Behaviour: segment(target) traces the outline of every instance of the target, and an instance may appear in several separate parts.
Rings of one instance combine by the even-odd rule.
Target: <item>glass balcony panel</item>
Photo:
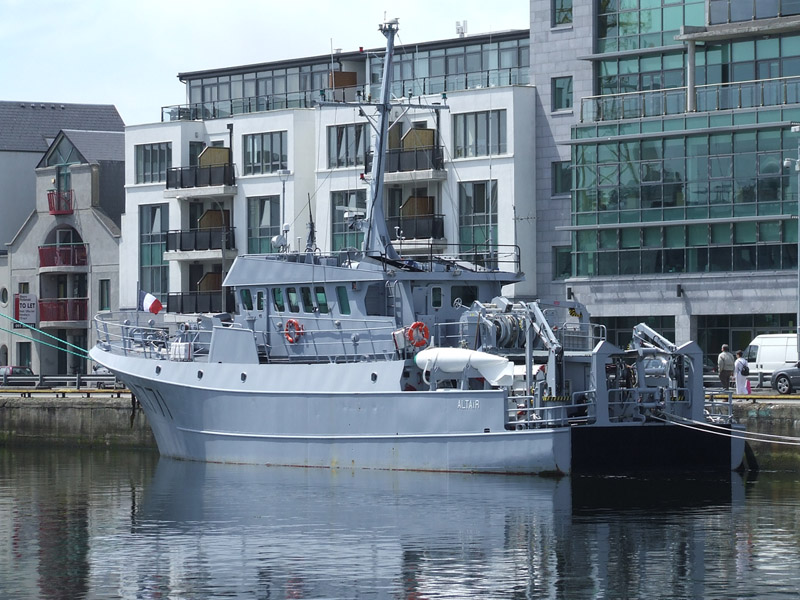
[[[167,232],[167,236],[166,251],[193,251],[212,250],[233,249],[235,238],[235,228],[220,227],[218,228],[205,228],[171,231]]]

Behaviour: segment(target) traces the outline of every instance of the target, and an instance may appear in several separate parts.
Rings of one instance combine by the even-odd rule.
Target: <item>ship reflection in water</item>
[[[12,598],[214,598],[452,598],[783,597],[800,589],[800,574],[792,567],[800,562],[800,481],[763,474],[757,481],[745,482],[736,474],[652,479],[587,477],[544,478],[222,465],[93,453],[35,453],[0,450],[0,529],[7,542],[0,553],[0,596]]]

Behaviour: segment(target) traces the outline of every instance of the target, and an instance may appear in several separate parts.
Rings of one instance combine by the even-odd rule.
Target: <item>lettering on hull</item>
[[[480,399],[459,399],[457,404],[457,408],[461,410],[472,410],[480,408]]]

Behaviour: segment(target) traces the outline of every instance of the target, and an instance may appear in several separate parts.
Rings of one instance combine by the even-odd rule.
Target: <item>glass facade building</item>
[[[614,305],[637,302],[634,314],[647,318],[674,316],[676,338],[701,340],[705,351],[714,357],[722,342],[738,347],[756,333],[795,331],[797,298],[783,298],[788,284],[796,288],[798,273],[798,145],[800,134],[791,131],[791,123],[800,122],[800,29],[792,15],[800,14],[800,3],[786,0],[591,0],[573,4],[576,24],[580,22],[579,4],[585,9],[583,24],[593,32],[592,62],[591,96],[576,97],[576,112],[569,142],[572,168],[570,224],[571,257],[566,285],[602,319],[622,318],[622,314],[597,291],[641,281],[641,290],[613,293]],[[747,326],[737,333],[727,313],[748,312]]]

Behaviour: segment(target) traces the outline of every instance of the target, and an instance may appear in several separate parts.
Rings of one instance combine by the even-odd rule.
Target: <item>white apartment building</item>
[[[126,213],[123,218],[120,260],[120,306],[136,307],[140,288],[159,297],[169,313],[221,312],[234,309],[221,284],[236,254],[278,252],[276,236],[284,235],[285,245],[294,250],[307,248],[310,221],[315,225],[315,246],[325,252],[360,248],[362,234],[348,227],[348,217],[365,212],[372,134],[369,108],[346,104],[329,105],[327,101],[368,101],[380,84],[383,49],[379,49],[178,75],[187,85],[187,105],[162,108],[162,122],[126,127]],[[535,89],[528,85],[529,32],[514,31],[398,47],[393,90],[397,101],[387,157],[384,200],[389,229],[401,254],[409,258],[431,252],[464,256],[494,246],[502,257],[508,246],[516,247],[527,280],[508,293],[536,296],[536,189],[534,174]]]

